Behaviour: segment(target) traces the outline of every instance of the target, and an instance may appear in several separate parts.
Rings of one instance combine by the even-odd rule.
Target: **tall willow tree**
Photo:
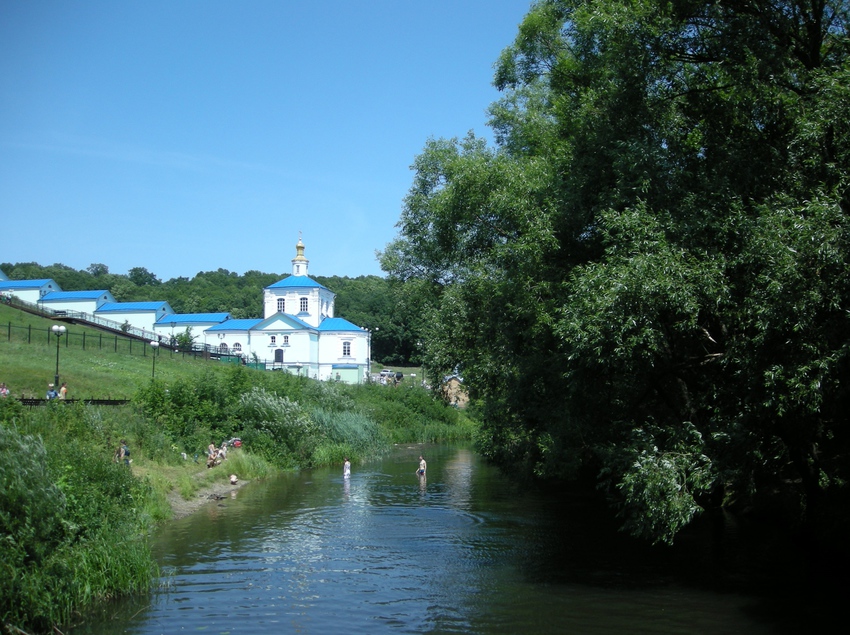
[[[459,368],[485,416],[487,453],[502,464],[543,477],[573,478],[592,473],[611,496],[631,533],[667,542],[707,504],[759,503],[780,484],[793,487],[799,519],[816,519],[823,504],[843,495],[847,478],[850,320],[849,245],[850,89],[847,1],[545,0],[534,5],[496,65],[495,82],[505,96],[490,107],[496,147],[474,138],[429,141],[414,165],[415,177],[399,223],[399,237],[382,253],[382,266],[393,278],[435,290],[424,345],[428,368],[437,374]]]

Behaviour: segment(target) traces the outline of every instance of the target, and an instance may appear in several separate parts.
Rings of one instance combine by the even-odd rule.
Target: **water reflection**
[[[402,447],[379,463],[359,467],[346,479],[334,468],[252,483],[190,517],[168,524],[156,538],[155,550],[162,567],[173,572],[161,593],[112,605],[100,618],[71,632],[78,634],[169,633],[197,630],[219,633],[380,633],[735,633],[793,632],[786,605],[781,624],[767,618],[765,598],[747,587],[757,578],[736,531],[706,525],[685,533],[676,549],[652,548],[618,533],[607,512],[579,494],[521,491],[466,448],[429,447],[427,479],[414,473],[422,447]]]

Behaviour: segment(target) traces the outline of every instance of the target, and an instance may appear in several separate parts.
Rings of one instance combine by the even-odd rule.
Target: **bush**
[[[112,463],[108,454],[86,442],[86,437],[62,437],[48,427],[41,428],[42,435],[28,434],[0,424],[0,553],[0,619],[5,624],[45,631],[54,624],[66,623],[77,613],[109,597],[148,588],[156,569],[146,543],[138,537],[147,525],[140,512],[147,492],[144,484],[134,479],[127,468]],[[40,417],[23,417],[17,422],[24,428],[39,429],[39,421],[51,420],[76,427],[85,422],[71,407],[45,408]]]

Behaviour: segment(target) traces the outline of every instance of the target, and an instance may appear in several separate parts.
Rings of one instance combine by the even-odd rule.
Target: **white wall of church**
[[[318,327],[323,317],[334,317],[334,294],[329,291],[317,288],[307,289],[264,289],[264,319],[280,312],[295,316],[311,326]],[[307,311],[302,311],[302,299],[306,299]]]

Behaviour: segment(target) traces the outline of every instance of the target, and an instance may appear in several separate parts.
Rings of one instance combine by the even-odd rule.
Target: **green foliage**
[[[715,477],[701,434],[690,422],[683,422],[678,429],[661,429],[652,422],[633,430],[629,447],[611,446],[608,464],[614,466],[603,469],[602,475],[615,474],[616,485],[603,481],[609,492],[613,486],[620,492],[621,515],[625,520],[623,529],[651,541],[671,544],[677,532],[702,510],[695,497],[711,490]]]
[[[192,350],[196,336],[192,335],[192,327],[187,327],[184,332],[178,334],[175,337],[179,350],[184,351],[188,351]]]
[[[340,458],[339,453],[328,453],[335,463],[342,457],[364,459],[382,454],[389,446],[381,429],[375,421],[360,413],[348,411],[330,411],[320,408],[315,408],[311,413],[311,418],[315,424],[322,439],[320,446],[328,445],[345,451]],[[324,462],[316,459],[317,463]]]
[[[314,423],[298,403],[290,401],[288,397],[281,397],[262,388],[256,388],[241,396],[237,414],[244,426],[243,438],[252,448],[259,447],[259,452],[268,460],[285,465],[308,464],[317,435]]]
[[[798,516],[815,521],[825,500],[841,501],[850,439],[842,424],[850,396],[847,385],[850,230],[847,221],[850,164],[848,11],[845,2],[752,4],[637,1],[544,0],[535,3],[496,65],[495,83],[505,96],[489,110],[498,145],[491,149],[479,138],[429,140],[414,164],[415,176],[399,222],[400,234],[380,256],[392,283],[423,294],[422,352],[431,382],[460,371],[483,421],[481,444],[488,455],[515,471],[544,478],[575,477],[600,470],[630,532],[668,542],[706,500],[726,499],[743,506],[800,483]],[[653,421],[655,444],[642,441],[647,421]],[[681,435],[684,420],[693,434]]]
[[[24,435],[5,427],[0,427],[0,529],[5,538],[1,543],[3,551],[1,561],[5,567],[23,566],[30,562],[38,564],[63,540],[66,528],[62,523],[66,505],[66,500],[62,490],[53,483],[47,469],[46,451],[42,442],[35,437]],[[1,578],[12,579],[11,572]]]
[[[80,432],[90,427],[85,408],[42,408],[38,414],[19,413],[14,417],[15,427],[10,427],[9,409],[4,408],[4,421],[0,426],[0,513],[0,622],[45,631],[55,624],[68,623],[73,616],[108,598],[148,588],[156,571],[149,551],[141,536],[148,525],[143,513],[144,502],[148,494],[145,485],[132,477],[129,470],[112,462],[110,452]]]

